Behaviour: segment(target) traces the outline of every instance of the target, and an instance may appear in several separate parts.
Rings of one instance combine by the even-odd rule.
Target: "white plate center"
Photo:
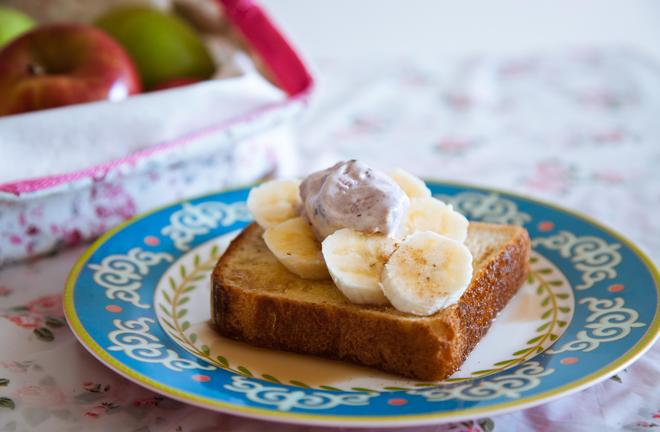
[[[285,383],[307,387],[349,390],[397,390],[437,384],[425,383],[346,363],[317,357],[264,349],[227,339],[217,334],[210,324],[210,274],[219,258],[238,231],[234,231],[195,248],[173,263],[160,280],[156,290],[155,305],[160,324],[168,335],[179,345],[196,356],[217,366],[243,375],[261,378],[271,382]],[[488,332],[461,367],[448,381],[460,381],[499,372],[517,365],[545,351],[564,331],[572,319],[574,308],[573,291],[567,279],[554,264],[538,253],[532,251],[530,263],[530,276],[518,292],[499,315]]]

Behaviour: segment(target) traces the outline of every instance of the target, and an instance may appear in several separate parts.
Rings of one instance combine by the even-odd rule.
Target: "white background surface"
[[[311,58],[326,57],[355,59],[409,56],[420,57],[441,55],[486,54],[515,54],[570,45],[623,43],[638,46],[660,59],[660,1],[626,0],[548,0],[536,1],[514,0],[481,1],[419,0],[337,0],[331,1],[263,0],[262,3],[285,28],[297,45]]]

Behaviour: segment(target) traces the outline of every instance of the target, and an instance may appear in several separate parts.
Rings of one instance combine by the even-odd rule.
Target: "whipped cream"
[[[303,206],[302,214],[310,223],[318,239],[322,240],[339,229],[347,228],[366,233],[379,233],[387,235],[396,235],[402,227],[410,203],[409,199],[400,186],[387,175],[355,160],[351,160],[338,163],[329,168],[311,174],[300,184],[300,194]]]

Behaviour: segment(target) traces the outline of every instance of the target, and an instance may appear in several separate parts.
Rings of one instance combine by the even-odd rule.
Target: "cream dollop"
[[[321,240],[343,227],[366,233],[381,233],[387,235],[397,235],[402,228],[410,202],[408,197],[398,184],[384,173],[373,169],[358,161],[351,160],[338,163],[331,167],[311,174],[300,184],[300,194],[303,205],[302,213],[310,223],[317,237]]]

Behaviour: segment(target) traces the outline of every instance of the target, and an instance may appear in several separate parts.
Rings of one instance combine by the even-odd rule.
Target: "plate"
[[[420,382],[337,361],[258,348],[221,338],[209,323],[209,274],[230,241],[251,220],[245,202],[249,189],[227,191],[182,202],[140,216],[107,233],[89,248],[72,269],[65,291],[65,314],[72,330],[83,345],[104,364],[137,383],[169,397],[217,411],[275,421],[332,426],[395,426],[429,424],[493,415],[537,405],[593,385],[623,369],[650,348],[659,333],[659,274],[650,260],[629,240],[588,218],[550,204],[501,191],[451,183],[428,182],[432,192],[474,221],[525,225],[533,241],[529,278],[456,374],[444,382]]]

